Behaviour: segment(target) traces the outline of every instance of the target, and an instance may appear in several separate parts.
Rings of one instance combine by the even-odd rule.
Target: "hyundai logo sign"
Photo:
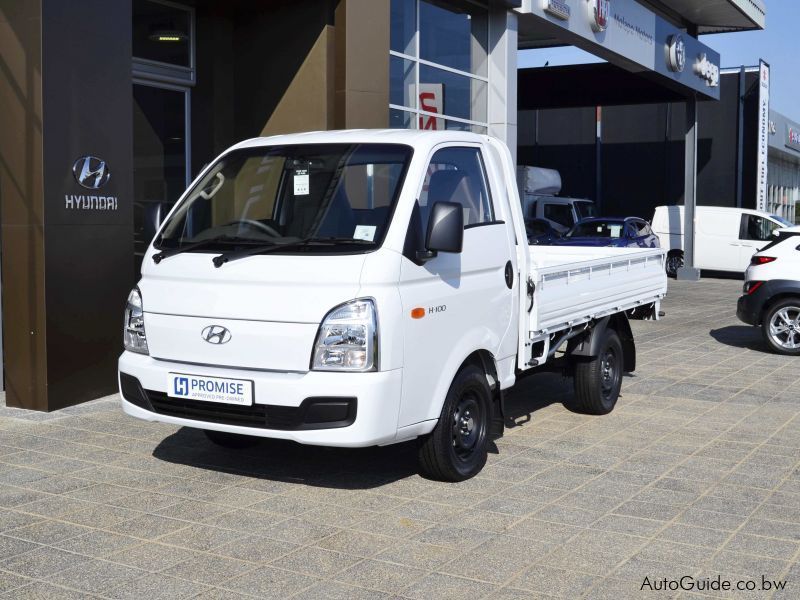
[[[78,184],[87,189],[99,189],[109,181],[111,174],[105,161],[99,158],[92,156],[84,156],[76,160],[72,169],[73,175]]]
[[[219,345],[229,342],[232,336],[230,332],[227,328],[217,325],[212,325],[203,329],[201,333],[202,338],[207,342],[212,344]]]

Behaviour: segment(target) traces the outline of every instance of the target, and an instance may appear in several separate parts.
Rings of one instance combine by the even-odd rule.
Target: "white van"
[[[743,273],[749,264],[751,257],[771,240],[772,230],[792,225],[781,217],[756,210],[713,206],[696,206],[695,266],[702,269]],[[662,248],[669,249],[666,268],[669,275],[674,276],[684,263],[683,240],[684,206],[658,206],[655,211],[651,228],[659,238]]]

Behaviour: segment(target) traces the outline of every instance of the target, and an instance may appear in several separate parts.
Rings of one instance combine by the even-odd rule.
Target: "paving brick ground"
[[[737,581],[789,580],[781,598],[800,598],[800,361],[766,353],[756,331],[738,323],[733,312],[740,281],[705,280],[697,284],[672,283],[663,322],[634,324],[639,350],[639,371],[626,379],[619,405],[611,415],[599,418],[570,413],[560,404],[571,388],[558,374],[532,376],[517,388],[508,402],[514,421],[479,477],[461,484],[441,484],[418,477],[410,446],[353,451],[309,448],[267,441],[248,451],[220,451],[195,430],[145,424],[123,415],[114,397],[46,415],[0,407],[0,598],[226,598],[258,597],[341,598],[640,598],[642,583],[688,575]],[[771,597],[772,592],[710,592],[725,597]],[[693,597],[688,593],[668,590],[647,597]]]

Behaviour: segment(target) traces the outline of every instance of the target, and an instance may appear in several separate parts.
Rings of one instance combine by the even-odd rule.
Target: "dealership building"
[[[704,148],[698,142],[698,115],[706,104],[720,101],[720,55],[702,41],[702,34],[760,29],[766,24],[763,0],[207,0],[0,0],[0,220],[2,284],[2,376],[8,405],[49,411],[114,392],[116,360],[121,350],[121,312],[129,289],[135,284],[142,255],[158,221],[199,171],[226,147],[244,138],[305,130],[390,127],[470,130],[502,138],[523,159],[532,151],[521,129],[533,111],[580,109],[580,119],[548,134],[568,140],[587,117],[594,128],[599,107],[628,105],[681,106],[671,114],[670,168],[682,174],[674,199],[692,208],[696,201],[698,161]],[[572,44],[608,62],[571,74],[572,93],[535,85],[536,74],[517,73],[517,51]],[[597,164],[597,137],[566,161],[565,182]],[[783,183],[775,183],[775,198],[798,192],[792,169]],[[787,144],[775,149],[772,139],[757,151],[785,159]],[[685,277],[696,277],[688,247]],[[759,202],[775,201],[766,186]],[[776,137],[785,123],[774,117]]]

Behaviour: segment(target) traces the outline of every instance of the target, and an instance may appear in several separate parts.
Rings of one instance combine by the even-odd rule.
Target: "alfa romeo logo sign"
[[[610,18],[610,0],[588,0],[589,19],[592,30],[598,33],[606,31]]]

